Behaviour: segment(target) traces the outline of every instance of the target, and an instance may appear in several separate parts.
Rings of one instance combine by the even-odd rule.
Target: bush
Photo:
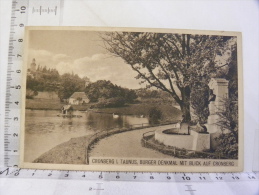
[[[149,120],[150,124],[157,124],[162,120],[163,116],[162,111],[159,109],[155,107],[152,107],[149,111]]]
[[[36,91],[30,90],[32,89],[27,89],[26,92],[26,99],[33,99],[34,97],[34,96],[38,95],[38,92]]]
[[[209,89],[207,85],[200,83],[195,83],[193,87],[192,86],[191,97],[191,105],[194,111],[194,113],[197,117],[198,122],[201,124],[205,124],[209,115],[208,103],[209,93]]]
[[[233,99],[224,99],[223,102],[224,105],[222,109],[217,113],[220,117],[220,119],[217,124],[221,129],[223,133],[218,137],[214,139],[219,143],[218,149],[217,147],[216,152],[229,158],[237,158],[238,156],[238,106],[237,102],[232,100]]]
[[[120,97],[116,97],[114,98],[108,98],[110,99],[100,98],[98,99],[98,103],[96,105],[97,108],[101,108],[116,107],[120,107],[124,105],[125,103],[125,99]]]
[[[217,153],[221,155],[221,156],[225,156],[232,159],[236,159],[238,156],[238,143],[233,133],[229,133],[225,134],[222,133],[219,137],[215,138],[216,142],[217,140],[219,145],[215,151]]]

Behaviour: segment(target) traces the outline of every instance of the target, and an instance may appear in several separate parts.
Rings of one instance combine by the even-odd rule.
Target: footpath
[[[122,158],[133,158],[131,157],[140,158],[172,158],[172,156],[166,155],[154,150],[147,148],[146,148],[141,145],[141,141],[143,133],[160,129],[165,129],[170,128],[173,126],[171,125],[163,125],[165,126],[150,127],[148,128],[129,131],[112,135],[99,140],[96,144],[93,145],[93,147],[90,152],[89,157],[108,157],[117,158],[115,157]]]

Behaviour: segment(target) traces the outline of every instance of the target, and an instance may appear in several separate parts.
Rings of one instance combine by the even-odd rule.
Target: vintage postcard
[[[243,101],[241,33],[235,32],[184,30],[160,29],[73,27],[26,27],[25,38],[26,43],[24,50],[22,129],[20,159],[20,167],[25,168],[108,171],[203,172],[237,172],[243,170]]]

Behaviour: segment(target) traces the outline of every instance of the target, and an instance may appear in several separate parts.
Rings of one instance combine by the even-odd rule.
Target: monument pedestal
[[[209,83],[209,87],[212,91],[213,89],[213,93],[216,97],[215,101],[211,101],[209,105],[209,110],[210,114],[208,118],[207,125],[206,123],[207,130],[210,134],[210,144],[212,149],[216,149],[218,145],[217,141],[214,139],[219,136],[222,132],[220,128],[217,124],[220,118],[218,114],[217,114],[223,107],[224,106],[223,103],[224,98],[228,98],[228,82],[226,79],[218,78],[212,78]]]

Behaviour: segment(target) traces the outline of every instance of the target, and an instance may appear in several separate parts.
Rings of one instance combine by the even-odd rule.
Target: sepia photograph
[[[20,167],[25,168],[74,170],[115,171],[198,172],[238,172],[243,170],[243,86],[241,33],[237,32],[160,29],[123,28],[79,27],[26,27],[25,36],[23,83],[22,133],[20,147]]]

